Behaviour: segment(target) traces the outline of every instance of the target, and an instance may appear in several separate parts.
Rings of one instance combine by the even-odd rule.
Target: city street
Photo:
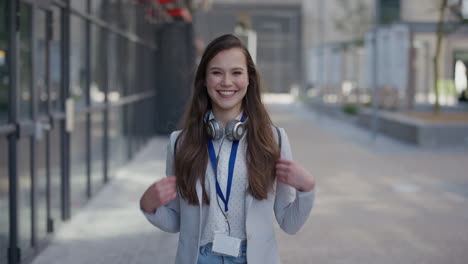
[[[317,182],[316,202],[309,220],[298,234],[291,237],[277,228],[277,237],[283,264],[318,263],[365,263],[392,264],[396,263],[455,264],[468,263],[468,146],[461,146],[455,149],[420,149],[379,135],[374,142],[370,132],[345,122],[333,120],[324,115],[319,115],[299,104],[286,104],[268,104],[271,116],[276,125],[286,129],[292,148],[294,159],[314,175]],[[164,176],[166,145],[169,137],[155,137],[132,161],[119,171],[117,176],[108,184],[75,216],[58,231],[49,246],[34,260],[33,264],[136,263],[174,263],[178,235],[165,233],[152,226],[139,211],[138,200],[148,185]]]

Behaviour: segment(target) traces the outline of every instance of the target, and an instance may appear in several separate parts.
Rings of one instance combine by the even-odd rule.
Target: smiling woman
[[[209,264],[232,263],[280,263],[273,227],[273,214],[282,229],[289,234],[297,233],[308,217],[313,204],[314,180],[309,174],[292,161],[290,146],[284,129],[275,128],[261,99],[261,89],[258,71],[246,47],[236,36],[228,34],[218,37],[208,45],[200,61],[196,74],[190,103],[186,110],[180,131],[171,133],[166,162],[166,178],[153,183],[144,193],[140,201],[141,210],[152,224],[167,232],[180,232],[176,263],[181,264],[188,263]]]

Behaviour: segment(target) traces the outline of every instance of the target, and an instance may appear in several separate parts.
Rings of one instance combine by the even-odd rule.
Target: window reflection
[[[0,215],[0,263],[6,263],[7,258],[5,249],[8,248],[9,220],[9,205],[9,192],[8,185],[9,187],[8,174],[8,148],[3,146],[9,146],[6,137],[0,137],[0,153],[0,211],[2,212]]]
[[[21,118],[25,119],[29,119],[31,116],[31,99],[32,77],[32,23],[31,19],[32,15],[32,10],[30,5],[22,3],[20,7],[22,16],[21,15],[20,28],[20,59],[19,63],[20,71],[19,83],[20,87],[19,92],[20,101],[19,110]]]
[[[61,25],[57,22],[60,21],[61,9],[59,8],[53,8],[53,22],[54,20],[52,31],[53,29],[52,39],[50,42],[50,90],[49,100],[51,101],[52,111],[59,111],[60,107],[61,81],[61,33]]]
[[[91,79],[90,92],[91,104],[99,104],[103,103],[105,98],[104,89],[106,75],[107,73],[105,68],[106,64],[104,63],[107,59],[106,53],[107,49],[105,45],[106,42],[107,32],[100,27],[93,24],[91,31]]]
[[[47,91],[46,78],[47,70],[45,66],[46,64],[46,50],[47,46],[46,35],[46,13],[41,10],[37,10],[35,20],[36,34],[36,38],[35,40],[37,49],[36,52],[35,57],[37,65],[36,71],[36,76],[35,87],[37,95],[36,101],[38,101],[39,111],[41,114],[45,114],[47,111],[48,92]]]
[[[8,28],[6,23],[0,23],[0,125],[7,122],[8,116],[7,112],[8,106],[8,87],[9,83],[8,72],[8,65],[6,61],[7,51],[7,33]],[[6,1],[0,1],[0,17],[1,21],[6,21],[5,5]]]
[[[78,17],[72,15],[71,20],[71,31],[70,68],[71,69],[70,76],[70,93],[71,97],[75,100],[75,108],[81,108],[85,107],[86,103],[85,96],[86,81],[85,56],[85,39],[86,34],[85,29],[85,21]]]

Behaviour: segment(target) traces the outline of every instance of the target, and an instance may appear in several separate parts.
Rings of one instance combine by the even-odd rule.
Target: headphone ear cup
[[[234,133],[232,133],[236,136],[234,136],[235,140],[240,140],[244,135],[246,131],[247,127],[245,122],[238,122],[235,128],[234,129]]]
[[[239,140],[242,138],[246,130],[246,126],[244,122],[242,122],[235,120],[229,120],[226,126],[226,136],[230,141]]]
[[[210,138],[214,140],[217,140],[222,138],[224,133],[224,129],[222,127],[219,123],[219,122],[214,119],[212,119],[208,121],[206,125],[207,129],[207,132]]]

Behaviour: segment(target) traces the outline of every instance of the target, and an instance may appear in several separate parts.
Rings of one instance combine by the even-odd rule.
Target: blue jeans
[[[212,243],[209,243],[199,248],[199,255],[197,264],[246,264],[247,262],[246,251],[247,246],[246,241],[243,241],[241,245],[241,253],[240,257],[238,257],[224,256],[214,252],[212,252]]]

